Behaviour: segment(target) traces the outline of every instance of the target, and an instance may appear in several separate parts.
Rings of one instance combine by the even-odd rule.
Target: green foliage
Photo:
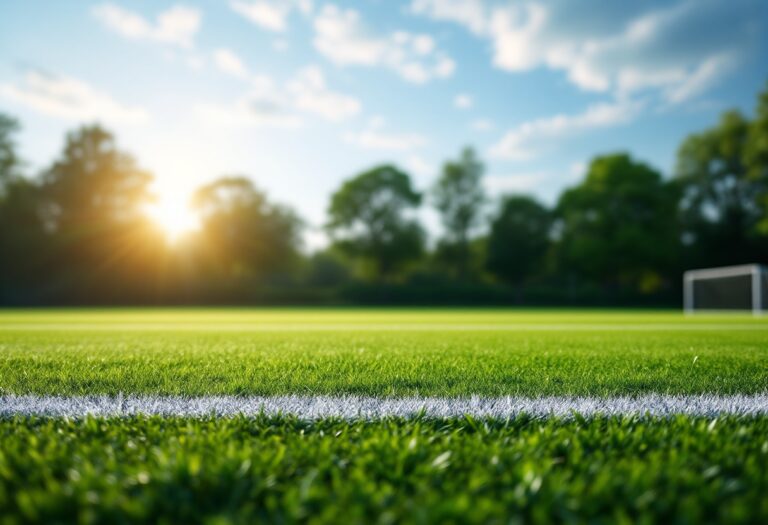
[[[18,122],[10,116],[0,113],[0,198],[2,198],[3,188],[7,182],[17,177],[21,162],[16,151],[16,145],[12,136],[19,131],[19,126]]]
[[[441,175],[433,187],[432,194],[435,206],[440,215],[444,230],[444,234],[437,247],[437,256],[442,263],[452,269],[457,276],[466,277],[469,272],[471,263],[471,232],[480,224],[485,195],[482,184],[482,178],[484,167],[477,157],[473,149],[465,148],[459,160],[446,162],[443,166]]]
[[[768,320],[749,316],[698,316],[689,319],[678,313],[475,310],[290,310],[135,310],[0,311],[0,393],[77,394],[151,393],[193,395],[218,394],[347,394],[380,396],[627,395],[649,393],[751,393],[768,391],[765,337]]]
[[[362,173],[347,181],[331,197],[327,228],[339,250],[373,265],[373,277],[389,278],[407,262],[418,258],[422,253],[425,235],[417,221],[406,216],[407,212],[418,207],[421,201],[421,195],[413,189],[409,176],[392,165],[383,165]]]
[[[51,239],[45,230],[39,207],[40,197],[40,189],[38,185],[23,178],[13,178],[6,182],[0,194],[0,244],[0,296],[0,304],[7,302],[17,302],[19,298],[15,296],[16,290],[26,290],[27,294],[36,289],[40,276],[46,265],[45,255]]]
[[[665,275],[675,257],[678,244],[676,224],[676,197],[657,171],[643,163],[635,161],[626,153],[596,157],[590,165],[585,180],[577,186],[567,190],[560,197],[557,206],[559,237],[556,248],[561,271],[608,284],[619,284],[638,290],[653,292],[661,283],[661,276]]]
[[[68,134],[62,155],[43,175],[43,187],[46,197],[46,209],[49,221],[64,234],[74,233],[83,229],[106,228],[118,224],[125,224],[143,218],[143,208],[151,198],[149,187],[153,176],[138,167],[134,157],[117,149],[114,136],[101,126],[85,126]]]
[[[750,262],[762,259],[768,252],[768,236],[764,239],[754,238],[759,234],[758,223],[764,218],[765,209],[760,205],[768,184],[765,174],[768,166],[761,144],[767,140],[760,119],[752,123],[737,111],[727,111],[714,127],[688,137],[679,148],[676,172],[676,182],[682,190],[680,205],[684,239],[690,247],[693,264],[706,266]]]
[[[343,285],[349,282],[351,277],[348,267],[343,259],[332,250],[326,250],[324,251],[319,251],[310,256],[308,260],[308,268],[306,281],[310,286],[331,287],[335,287]]]
[[[299,257],[298,248],[302,223],[293,211],[286,207],[270,203],[264,193],[257,189],[250,179],[243,177],[224,177],[200,188],[194,196],[194,203],[201,215],[201,229],[205,274],[237,278],[245,276],[261,278],[267,275],[290,271],[291,266],[297,263]]]
[[[148,289],[153,289],[166,252],[161,233],[146,216],[145,209],[152,197],[150,190],[152,175],[139,167],[132,155],[118,149],[114,136],[102,127],[95,125],[82,127],[68,134],[61,156],[41,175],[39,208],[48,233],[47,246],[41,254],[48,262],[47,273],[39,277],[60,293],[77,297],[118,297],[133,294],[148,295]]]
[[[257,288],[269,277],[289,275],[298,266],[301,222],[291,209],[272,203],[246,178],[225,178],[201,188],[196,195],[203,221],[202,231],[192,242],[170,247],[158,227],[147,217],[147,208],[154,198],[149,189],[153,176],[140,168],[132,156],[118,148],[113,134],[98,125],[82,127],[69,134],[61,155],[37,180],[16,176],[18,162],[10,135],[17,129],[12,119],[0,117],[0,162],[5,172],[0,183],[0,268],[0,303],[79,302],[141,302],[218,299],[230,297],[246,288]]]
[[[744,162],[748,170],[748,177],[756,189],[758,205],[762,218],[757,225],[758,234],[768,237],[768,82],[766,87],[759,97],[754,119],[751,123],[744,151]]]
[[[502,198],[499,213],[492,219],[490,232],[487,242],[487,269],[501,279],[513,284],[519,284],[542,267],[544,257],[550,245],[550,233],[552,225],[552,215],[546,208],[532,197],[517,195]]]
[[[325,420],[306,422],[287,417],[218,419],[140,418],[120,419],[15,419],[0,421],[0,521],[7,523],[73,522],[86,523],[307,523],[507,523],[587,522],[592,523],[759,523],[767,521],[768,418],[745,419],[732,417],[717,419],[678,417],[666,419],[612,418],[537,421],[523,417],[506,421],[465,418],[364,421]]]
[[[42,257],[49,239],[45,232],[40,212],[40,190],[39,185],[22,177],[20,171],[22,163],[18,156],[13,135],[19,131],[19,124],[13,119],[0,113],[0,304],[19,300],[14,293],[18,288],[34,289],[41,267],[44,262]]]

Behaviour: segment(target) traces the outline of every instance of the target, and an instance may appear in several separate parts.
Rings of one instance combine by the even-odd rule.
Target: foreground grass
[[[537,523],[586,521],[609,523],[767,522],[768,508],[768,418],[711,420],[698,418],[650,419],[624,418],[542,422],[520,418],[511,421],[441,420],[424,419],[353,422],[326,420],[310,423],[294,419],[261,417],[253,419],[90,419],[79,420],[19,419],[0,421],[0,520],[4,522],[61,522],[106,523],[167,521],[176,523],[283,522],[354,523],[385,522],[514,522]]]
[[[125,310],[0,311],[0,394],[56,394],[69,395],[129,393],[199,395],[353,394],[379,396],[627,395],[647,393],[752,393],[768,391],[768,320],[742,316],[706,316],[686,318],[678,313],[622,312],[399,310]]]

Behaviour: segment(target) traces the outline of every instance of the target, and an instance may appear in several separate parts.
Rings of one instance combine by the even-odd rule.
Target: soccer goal
[[[702,310],[739,311],[751,311],[755,314],[761,314],[768,306],[768,269],[764,266],[756,264],[692,270],[684,272],[684,312],[691,313]]]

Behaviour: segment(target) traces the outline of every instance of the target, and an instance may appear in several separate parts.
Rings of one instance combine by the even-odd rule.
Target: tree
[[[438,257],[450,265],[458,276],[466,276],[470,265],[471,252],[470,241],[470,233],[480,222],[485,195],[482,185],[483,166],[471,148],[465,148],[457,162],[446,162],[443,166],[441,175],[432,190],[433,201],[440,214],[445,232],[438,246]]]
[[[88,230],[108,228],[117,224],[125,224],[144,217],[144,208],[151,199],[149,187],[153,179],[151,174],[139,168],[132,156],[117,149],[112,133],[97,125],[83,127],[67,135],[65,146],[60,158],[43,175],[44,189],[49,204],[48,217],[54,227],[61,230]]]
[[[140,300],[154,287],[164,243],[160,233],[144,212],[152,197],[149,189],[153,176],[139,167],[132,156],[118,149],[112,133],[97,125],[82,127],[68,134],[61,155],[42,175],[42,191],[44,222],[52,234],[56,265],[51,270],[65,294],[83,301],[126,300],[129,296]]]
[[[757,233],[762,236],[768,236],[768,82],[765,88],[759,95],[754,119],[750,124],[744,151],[744,163],[747,169],[747,178],[754,187],[757,194],[758,205],[762,218],[757,225]]]
[[[643,163],[634,161],[627,153],[596,157],[590,164],[586,177],[582,183],[565,191],[561,196],[556,208],[559,236],[557,247],[558,262],[563,273],[578,276],[597,283],[622,286],[635,291],[652,292],[662,287],[665,277],[676,258],[678,239],[676,224],[677,193],[674,188],[665,182],[657,171]]]
[[[487,269],[502,280],[515,285],[520,285],[541,265],[550,243],[549,237],[552,224],[551,212],[533,198],[525,195],[512,195],[502,198],[499,212],[492,220],[487,245]]]
[[[324,287],[337,287],[346,284],[350,281],[350,274],[349,269],[344,260],[331,250],[323,250],[312,254],[307,261],[307,272],[306,283],[311,286]]]
[[[418,207],[421,201],[421,195],[413,189],[409,175],[390,165],[382,165],[360,174],[345,182],[332,196],[329,208],[329,221],[326,227],[338,249],[347,255],[372,265],[374,277],[389,278],[404,264],[419,257],[423,251],[424,233],[417,221],[406,216],[407,212]]]
[[[18,122],[10,116],[0,113],[0,192],[8,182],[18,177],[21,162],[16,151],[16,145],[13,139],[13,135],[18,132],[19,128]]]
[[[289,272],[298,260],[302,222],[290,208],[270,202],[265,193],[258,189],[250,179],[240,176],[222,178],[198,189],[193,198],[194,205],[201,215],[201,250],[210,255],[210,262],[215,266],[214,270],[230,279],[262,279]]]
[[[40,215],[40,194],[39,187],[35,182],[22,177],[21,170],[22,163],[17,153],[13,135],[19,131],[18,123],[11,117],[0,114],[0,255],[0,302],[26,303],[35,301],[33,290],[39,283],[41,262],[44,258],[48,240],[44,230]]]
[[[688,264],[707,266],[750,262],[760,257],[758,233],[758,225],[764,214],[760,201],[765,192],[766,182],[759,166],[763,155],[759,129],[736,110],[724,113],[716,126],[688,137],[678,151],[675,179],[681,190],[680,210],[684,241],[690,253]],[[751,171],[748,161],[753,162]]]

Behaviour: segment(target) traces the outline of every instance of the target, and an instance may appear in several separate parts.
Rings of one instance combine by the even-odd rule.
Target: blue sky
[[[147,1],[29,1],[0,4],[0,111],[15,115],[23,124],[19,146],[32,171],[48,164],[60,151],[65,131],[98,120],[116,133],[120,144],[156,175],[158,194],[177,205],[196,187],[224,174],[246,174],[277,200],[293,205],[313,228],[322,224],[329,195],[344,178],[381,161],[394,161],[411,173],[420,189],[429,187],[444,160],[456,156],[463,145],[474,145],[487,164],[486,184],[492,197],[511,191],[531,193],[551,203],[562,188],[579,180],[589,159],[596,154],[625,149],[667,173],[673,168],[675,151],[683,136],[712,124],[723,109],[736,107],[751,113],[756,95],[768,79],[768,2],[757,0],[702,0],[618,2],[614,0],[493,2],[477,0],[433,0],[329,2],[315,0]],[[322,235],[310,228],[308,244],[322,244]],[[425,221],[435,229],[435,217],[425,211]]]

